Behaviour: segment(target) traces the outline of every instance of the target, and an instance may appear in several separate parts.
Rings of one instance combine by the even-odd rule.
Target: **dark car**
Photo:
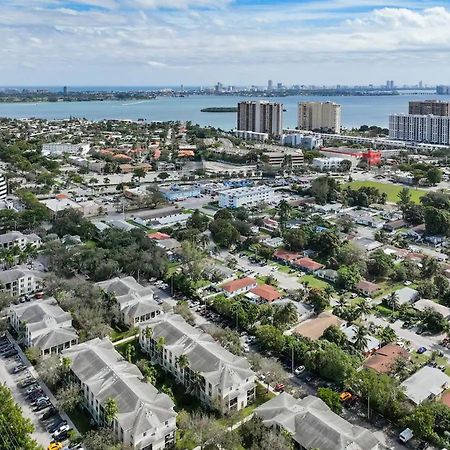
[[[48,432],[52,434],[60,428],[61,426],[66,425],[67,425],[67,421],[60,418],[55,423],[48,428]]]
[[[16,349],[12,349],[2,355],[6,358],[9,358],[18,354],[18,351]]]
[[[46,420],[50,418],[58,413],[58,410],[53,406],[43,414],[41,418],[42,420]]]
[[[47,401],[37,404],[33,409],[33,411],[38,412],[51,406],[52,406],[52,404],[48,399]]]
[[[36,380],[34,378],[30,377],[23,380],[19,383],[19,387],[22,388],[26,388],[30,386],[36,382]]]

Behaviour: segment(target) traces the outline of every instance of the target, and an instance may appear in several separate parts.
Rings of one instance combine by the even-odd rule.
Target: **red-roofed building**
[[[267,302],[269,303],[276,300],[280,299],[282,296],[276,289],[271,286],[266,284],[262,284],[251,290],[249,294],[246,294],[253,297],[256,296],[258,301]]]
[[[301,258],[303,255],[297,252],[293,252],[286,250],[278,250],[274,253],[273,257],[276,259],[281,261],[285,263],[291,263],[291,262]]]
[[[369,296],[373,295],[375,293],[380,290],[380,286],[374,283],[370,282],[366,280],[360,280],[356,286],[356,290],[364,295]]]
[[[292,262],[293,266],[302,270],[308,273],[313,273],[325,267],[324,265],[313,260],[307,257],[303,257]]]
[[[58,200],[62,200],[70,198],[69,197],[68,195],[61,193],[56,195],[55,194],[55,198]]]
[[[221,287],[227,296],[232,296],[244,293],[248,291],[257,287],[257,283],[255,279],[247,277],[239,279],[230,281],[222,285]]]
[[[377,372],[386,374],[390,373],[395,364],[398,359],[402,359],[409,360],[409,353],[403,348],[399,345],[394,343],[390,343],[386,345],[375,351],[375,353],[367,359],[364,363],[364,368],[369,368]]]
[[[163,240],[168,239],[171,237],[168,234],[160,232],[153,232],[155,233],[151,233],[147,234],[147,237],[153,240]]]
[[[178,153],[178,157],[193,157],[195,156],[195,152],[192,150],[179,150]]]

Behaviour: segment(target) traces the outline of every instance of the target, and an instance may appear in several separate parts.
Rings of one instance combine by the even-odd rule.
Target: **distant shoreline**
[[[201,112],[218,113],[236,113],[238,109],[236,108],[238,107],[207,107],[200,110]]]

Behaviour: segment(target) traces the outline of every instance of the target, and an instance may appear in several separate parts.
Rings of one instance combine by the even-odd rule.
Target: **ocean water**
[[[0,103],[0,117],[19,118],[29,118],[62,119],[71,117],[84,118],[91,120],[112,119],[143,119],[150,121],[188,120],[203,126],[213,126],[226,130],[230,130],[236,126],[236,113],[202,113],[201,109],[207,107],[236,106],[240,100],[251,100],[251,97],[205,96],[171,97],[160,97],[154,100],[138,101],[107,101],[40,103]],[[284,115],[284,127],[295,127],[297,123],[297,103],[303,101],[333,101],[342,105],[342,123],[344,127],[358,127],[364,124],[387,127],[389,114],[394,113],[408,113],[408,101],[415,100],[437,99],[450,101],[450,96],[437,96],[431,92],[426,94],[405,94],[394,96],[295,96],[278,98],[274,97],[269,100],[282,102],[286,111]]]

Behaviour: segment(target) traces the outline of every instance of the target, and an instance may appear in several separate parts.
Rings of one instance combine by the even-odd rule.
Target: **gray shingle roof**
[[[14,268],[0,272],[0,283],[7,283],[15,281],[23,277],[28,276],[32,276],[39,279],[44,277],[41,272],[18,267]]]
[[[282,393],[255,409],[255,414],[262,419],[266,426],[280,425],[290,433],[294,440],[305,448],[316,448],[322,450],[378,450],[387,449],[384,445],[380,443],[373,433],[366,429],[359,426],[353,425],[330,410],[328,406],[318,397],[308,396],[302,399],[297,399],[286,393]]]
[[[164,425],[164,422],[176,416],[173,401],[165,394],[161,393],[151,384],[143,381],[143,376],[136,366],[127,362],[114,348],[110,341],[97,338],[64,351],[63,355],[70,358],[72,371],[82,383],[86,384],[100,404],[104,404],[109,398],[115,399],[118,406],[117,423],[125,430],[129,430],[135,436],[154,429]]]
[[[208,334],[189,325],[180,315],[168,313],[159,316],[144,323],[141,328],[149,326],[153,329],[153,339],[157,340],[163,336],[165,340],[165,347],[177,356],[186,355],[189,361],[190,369],[203,375],[206,381],[221,388],[223,392],[231,387],[245,383],[246,379],[251,378],[255,376],[246,358],[236,356],[221,346]]]

